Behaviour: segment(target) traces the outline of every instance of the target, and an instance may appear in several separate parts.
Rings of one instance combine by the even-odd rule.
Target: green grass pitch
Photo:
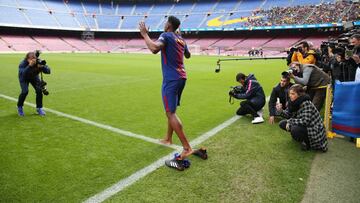
[[[16,115],[16,102],[0,98],[0,202],[80,202],[102,191],[113,184],[171,152],[172,149],[125,136],[49,113],[44,117],[36,116],[34,108],[25,106],[25,117],[21,118]],[[298,144],[292,141],[287,133],[283,132],[275,125],[263,124],[252,126],[250,117],[243,117],[204,143],[209,153],[209,159],[204,161],[191,157],[191,168],[183,172],[175,171],[164,166],[107,200],[114,202],[298,202],[302,199],[314,154],[300,151]],[[55,110],[158,139],[162,138],[167,129],[166,120],[162,104],[160,91],[162,79],[159,55],[122,54],[42,54],[52,69],[52,74],[45,77],[51,95],[44,97],[44,106]],[[239,72],[254,73],[269,97],[272,87],[280,80],[280,72],[286,68],[285,62],[280,60],[224,62],[220,73],[214,73],[217,57],[203,56],[194,56],[185,62],[188,78],[178,113],[184,125],[185,132],[191,141],[232,117],[239,104],[238,100],[233,106],[228,103],[228,95],[229,87],[235,85],[235,75]],[[18,78],[18,65],[24,54],[0,55],[0,93],[16,98],[20,92]],[[27,102],[35,103],[34,89],[30,87]],[[175,134],[175,144],[180,144]]]

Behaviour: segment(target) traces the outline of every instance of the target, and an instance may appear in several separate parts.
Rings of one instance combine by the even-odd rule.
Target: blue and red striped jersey
[[[163,32],[157,40],[161,42],[165,45],[161,51],[162,71],[163,75],[163,79],[168,81],[171,80],[177,80],[181,78],[182,78],[186,79],[187,77],[183,61],[184,61],[184,52],[188,49],[186,43],[182,37],[178,35],[173,32]]]

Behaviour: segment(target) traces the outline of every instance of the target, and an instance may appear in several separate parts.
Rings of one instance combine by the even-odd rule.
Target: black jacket
[[[250,74],[246,79],[244,85],[243,91],[234,94],[233,96],[238,99],[245,99],[257,106],[264,106],[265,104],[265,95],[263,89],[253,74]]]
[[[273,88],[270,98],[269,103],[269,110],[270,116],[275,116],[276,114],[276,106],[277,98],[279,98],[282,105],[283,109],[286,109],[287,105],[287,103],[289,100],[288,92],[289,88],[294,84],[292,83],[291,83],[286,87],[282,88],[279,83],[278,85]]]

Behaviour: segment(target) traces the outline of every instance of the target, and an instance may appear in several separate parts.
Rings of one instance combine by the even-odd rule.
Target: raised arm
[[[140,34],[141,34],[144,39],[147,46],[150,51],[154,54],[158,53],[164,46],[164,44],[160,41],[155,41],[151,40],[148,34],[148,30],[144,22],[140,22],[139,25]]]

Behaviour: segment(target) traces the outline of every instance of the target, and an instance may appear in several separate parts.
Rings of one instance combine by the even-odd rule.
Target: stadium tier
[[[144,41],[140,38],[98,38],[90,40],[82,40],[79,38],[72,37],[38,36],[26,36],[0,35],[0,52],[31,51],[38,49],[45,51],[64,52],[121,52],[150,53],[144,48],[146,47]],[[324,36],[320,36],[305,38],[299,35],[300,36],[284,37],[235,37],[227,38],[215,37],[197,38],[193,37],[186,39],[188,46],[193,50],[199,54],[220,54],[218,53],[229,55],[246,55],[248,51],[253,48],[263,48],[265,55],[277,55],[284,55],[285,48],[289,47],[304,39],[308,40],[314,44],[317,48],[322,42],[328,39]]]
[[[209,1],[193,1],[185,0],[177,2],[171,1],[160,1],[155,3],[146,1],[101,1],[96,0],[91,1],[69,0],[64,1],[54,0],[0,0],[0,25],[6,26],[27,27],[80,30],[91,29],[95,30],[132,31],[136,30],[139,21],[145,21],[151,30],[161,30],[165,18],[170,15],[176,15],[182,22],[181,29],[230,29],[257,26],[272,26],[306,24],[340,23],[343,21],[355,21],[359,19],[359,4],[351,1],[319,0],[284,0],[280,1],[270,0],[220,0],[215,2]]]
[[[290,25],[296,27],[311,24],[321,23],[322,28],[330,25],[329,29],[339,26],[342,21],[357,21],[359,17],[359,3],[354,1],[316,0],[284,0],[280,1],[270,0],[220,0],[216,1],[184,0],[176,2],[172,1],[136,1],[124,0],[120,1],[100,0],[19,0],[15,1],[9,0],[0,0],[0,26],[5,29],[14,27],[27,29],[62,30],[69,32],[78,32],[74,35],[50,34],[43,33],[39,35],[35,33],[29,34],[18,33],[14,34],[10,32],[0,33],[0,52],[28,51],[39,49],[46,51],[69,52],[146,52],[145,45],[139,34],[132,34],[138,31],[138,23],[143,20],[155,34],[163,30],[164,23],[169,15],[173,15],[181,19],[181,29],[187,31],[194,31],[199,32],[211,30],[225,31],[249,30],[266,29],[285,29]],[[295,34],[290,36],[285,34],[239,35],[224,35],[220,33],[210,36],[200,36],[194,35],[186,36],[187,45],[196,53],[204,54],[244,55],[251,49],[263,48],[265,55],[284,55],[284,49],[312,35],[303,35]],[[94,39],[86,40],[80,39],[80,33],[84,31],[119,33],[132,33],[128,36],[97,37]],[[307,38],[317,47],[328,38],[323,35]]]

